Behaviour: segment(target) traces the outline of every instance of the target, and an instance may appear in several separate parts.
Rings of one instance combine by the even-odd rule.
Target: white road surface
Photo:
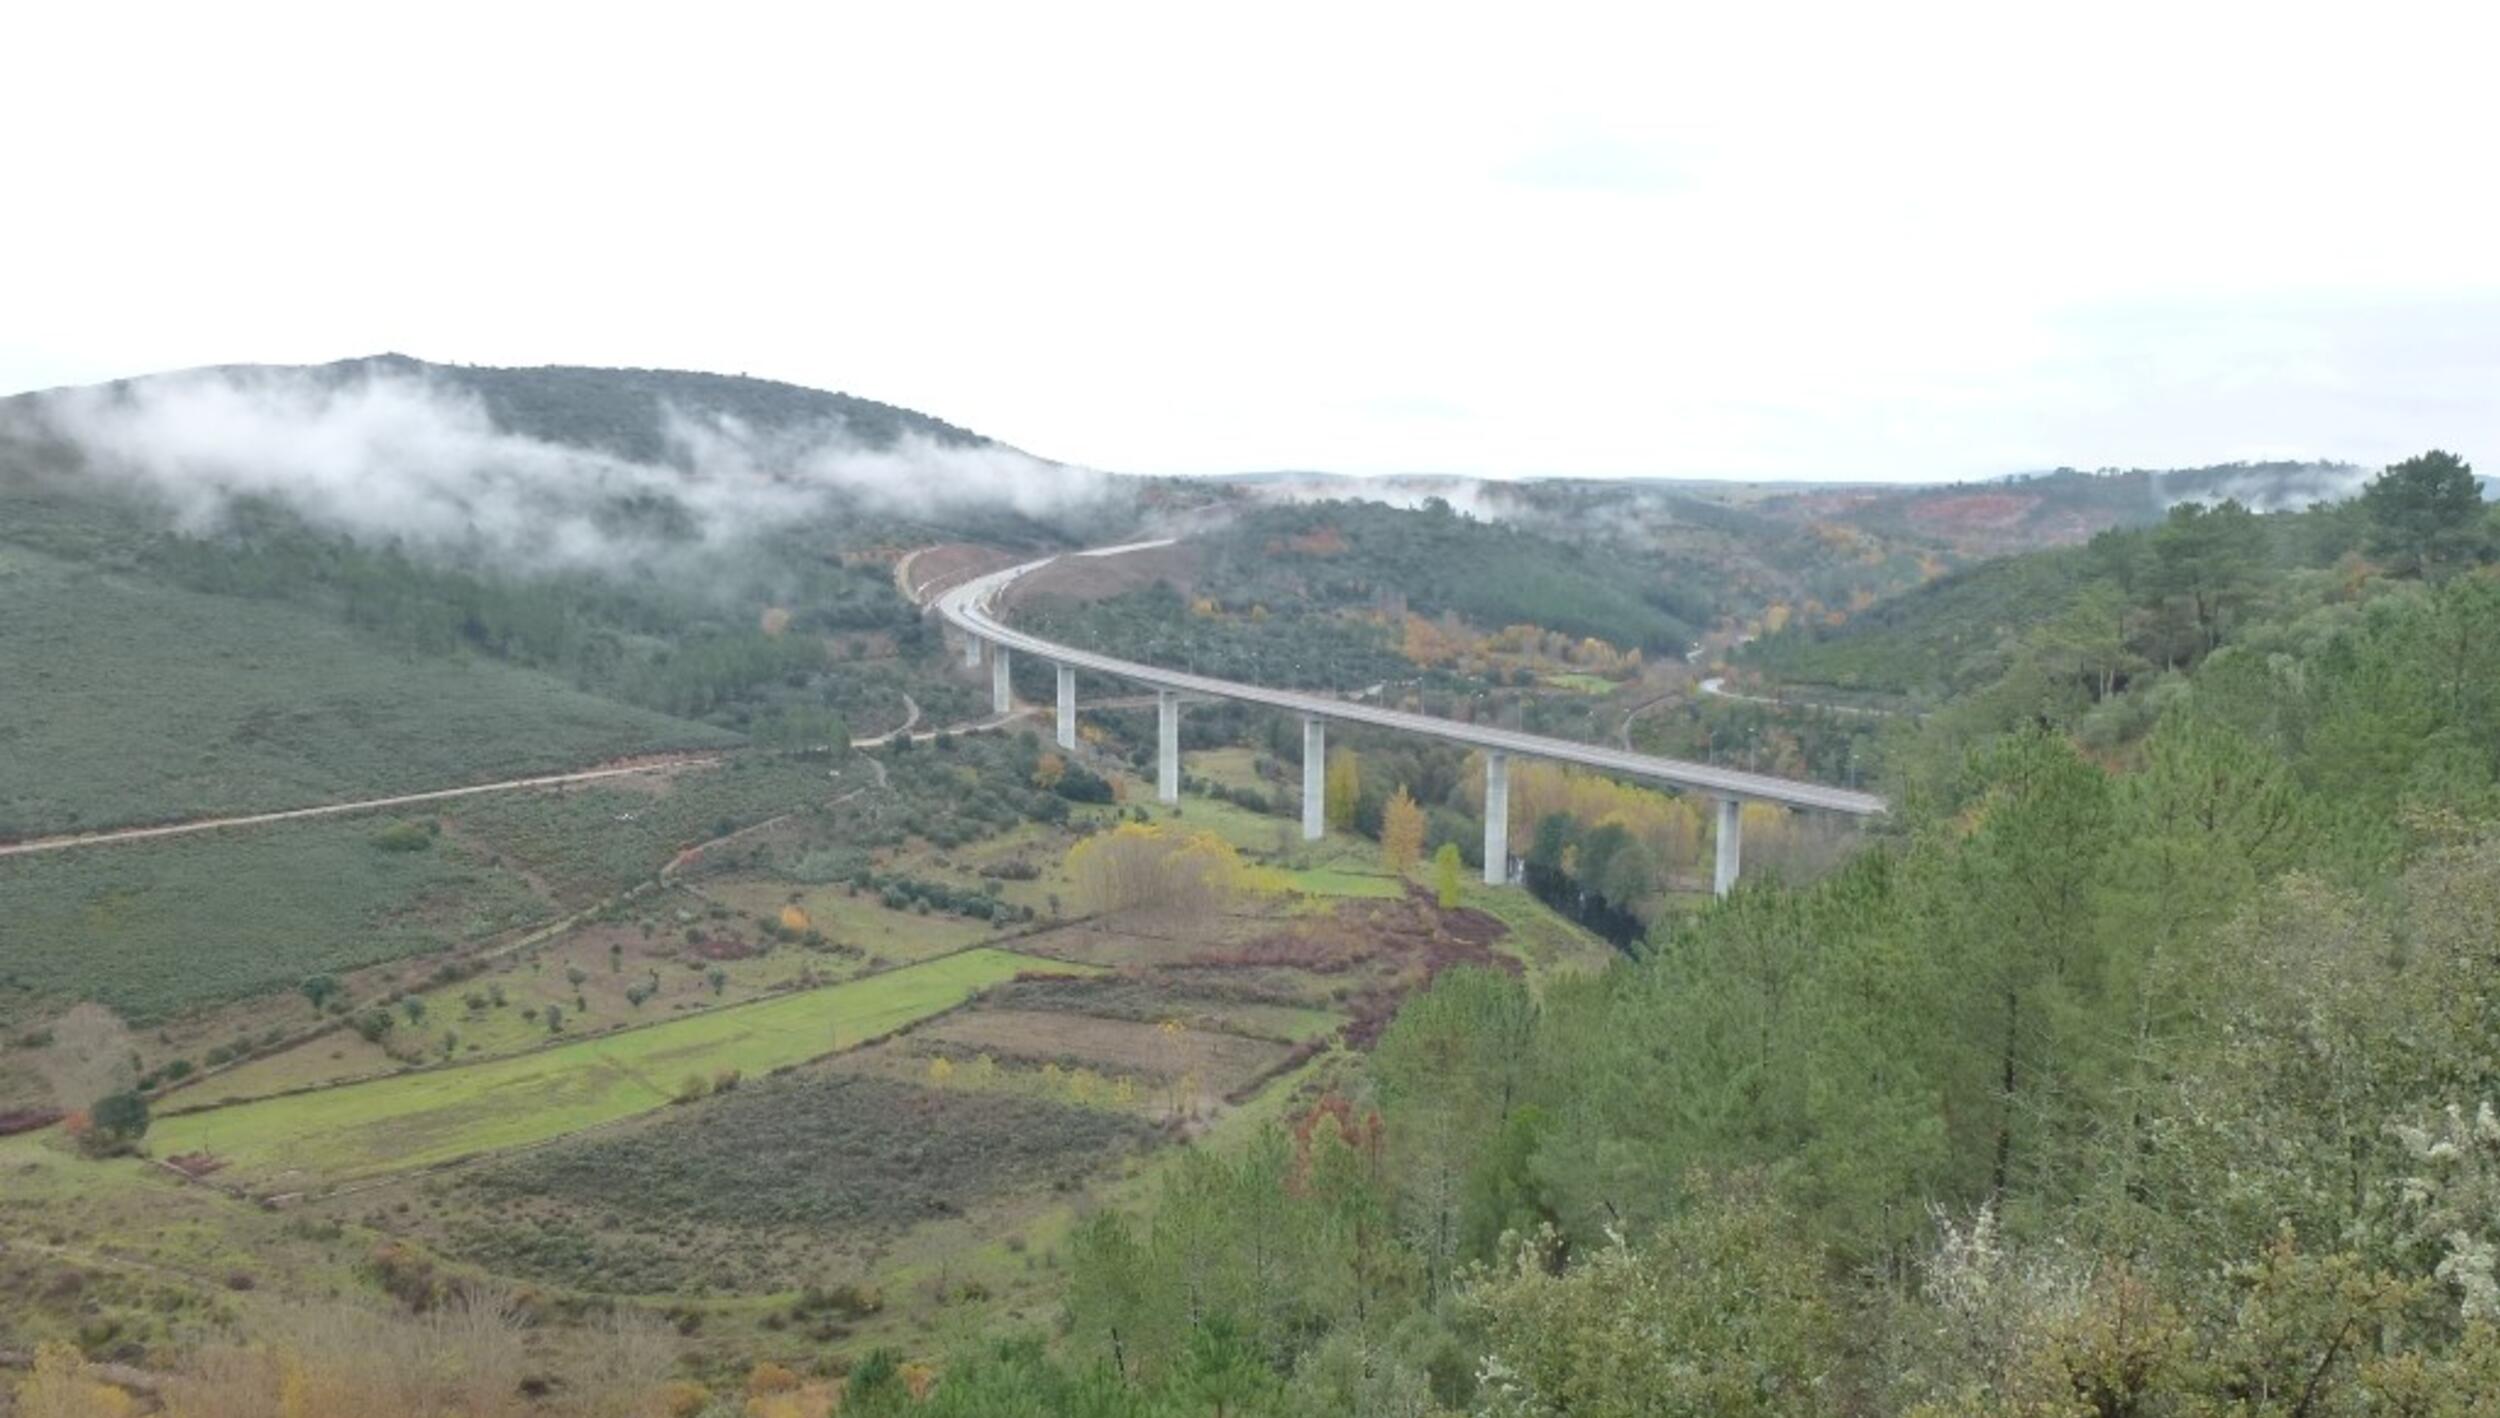
[[[1131,662],[1051,642],[1017,630],[996,619],[991,607],[1002,590],[1018,579],[1058,559],[1053,556],[971,579],[939,595],[934,602],[943,619],[961,630],[1015,652],[1161,689],[1264,705],[1332,721],[1392,729],[1525,757],[1563,762],[1728,799],[1776,803],[1787,807],[1865,817],[1886,813],[1886,800],[1872,794],[1401,711],[1329,696],[1233,682]],[[1075,553],[1080,556],[1104,556],[1169,544],[1169,539]]]

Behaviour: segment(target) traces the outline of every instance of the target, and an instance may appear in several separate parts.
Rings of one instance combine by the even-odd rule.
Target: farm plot
[[[159,1155],[207,1153],[226,1163],[226,1176],[247,1185],[276,1189],[310,1188],[543,1141],[665,1105],[691,1074],[707,1079],[730,1069],[753,1075],[850,1047],[960,1003],[982,988],[1050,963],[1000,950],[979,949],[843,984],[478,1064],[446,1068],[167,1118],[150,1138]]]
[[[872,895],[855,895],[842,886],[797,886],[777,880],[737,878],[704,880],[699,889],[704,897],[749,915],[775,920],[785,908],[795,906],[805,921],[835,942],[856,947],[871,957],[892,961],[916,961],[986,941],[1000,932],[991,922],[886,908]]]
[[[1291,1049],[1274,1042],[1171,1025],[1143,1023],[1046,1010],[976,1009],[935,1023],[912,1040],[916,1050],[938,1051],[943,1056],[988,1055],[1003,1064],[1054,1065],[1163,1080],[1193,1077],[1211,1094],[1225,1095],[1282,1062]]]
[[[989,1009],[1046,1010],[1153,1024],[1172,1019],[1190,1028],[1295,1044],[1331,1033],[1346,1021],[1341,1013],[1298,1004],[1299,991],[1268,992],[1227,980],[1222,988],[1203,987],[1192,993],[1175,988],[1172,982],[1149,974],[1130,972],[1075,979],[1019,981],[999,987],[985,998]]]
[[[1066,1191],[1157,1138],[1153,1128],[1116,1113],[989,1093],[930,1088],[844,1071],[769,1079],[614,1135],[573,1141],[495,1164],[438,1187],[450,1249],[485,1266],[523,1278],[618,1293],[680,1292],[705,1286],[738,1291],[794,1288],[868,1263],[878,1240],[926,1223],[958,1218],[983,1202],[1015,1190]]]
[[[549,1041],[546,1011],[558,1011],[568,1036],[583,1037],[750,1001],[773,993],[811,989],[869,973],[857,952],[745,940],[746,923],[703,918],[695,940],[617,921],[584,924],[478,973],[435,984],[425,974],[397,982],[397,1008],[391,1004],[394,981],[357,979],[351,985],[355,1019],[388,1019],[388,1030],[370,1041],[353,1028],[339,1028],[219,1073],[167,1097],[159,1111],[166,1115],[320,1085],[359,1080],[438,1060],[472,1061],[542,1049]],[[645,908],[663,921],[676,919],[666,908],[674,900],[700,901],[679,893]]]

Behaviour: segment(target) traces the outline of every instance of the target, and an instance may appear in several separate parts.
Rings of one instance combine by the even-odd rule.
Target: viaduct
[[[998,619],[991,608],[1001,592],[1018,579],[1058,560],[1054,555],[977,577],[943,592],[933,603],[944,620],[963,634],[966,666],[978,666],[985,644],[989,648],[995,712],[1011,709],[1010,654],[1032,655],[1056,666],[1057,743],[1068,750],[1076,746],[1075,672],[1083,670],[1150,687],[1156,694],[1159,710],[1158,795],[1165,804],[1179,801],[1179,715],[1182,695],[1263,705],[1299,714],[1303,727],[1303,837],[1315,841],[1324,835],[1325,725],[1331,721],[1384,728],[1481,748],[1486,757],[1484,880],[1503,885],[1509,877],[1508,764],[1513,755],[1579,765],[1609,774],[1660,783],[1717,800],[1714,890],[1723,897],[1736,883],[1741,857],[1741,805],[1753,801],[1864,818],[1884,814],[1886,802],[1872,794],[1406,712],[1320,694],[1273,689],[1149,666],[1058,644],[1014,629]],[[1104,557],[1169,544],[1161,540],[1078,552],[1075,556]]]

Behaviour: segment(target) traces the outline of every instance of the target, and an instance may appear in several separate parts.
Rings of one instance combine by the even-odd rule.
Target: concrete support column
[[[1057,709],[1056,740],[1061,749],[1073,751],[1077,745],[1075,672],[1072,666],[1060,665],[1056,667],[1056,697]]]
[[[1718,800],[1715,842],[1714,894],[1722,898],[1730,894],[1738,879],[1741,853],[1741,803],[1732,797]]]
[[[1323,721],[1315,716],[1305,716],[1303,742],[1303,836],[1306,841],[1318,841],[1324,836],[1326,824],[1325,780],[1326,776],[1325,730]]]
[[[964,666],[969,669],[977,669],[981,663],[982,641],[968,632],[963,632],[963,644]]]
[[[1012,707],[1012,690],[1010,676],[1010,655],[1004,644],[993,644],[991,648],[993,713],[999,715],[1007,714]]]
[[[1179,738],[1180,705],[1178,695],[1171,690],[1159,690],[1157,695],[1158,713],[1158,800],[1166,804],[1177,804],[1180,794],[1180,761]]]
[[[1483,881],[1492,885],[1506,885],[1508,878],[1509,855],[1507,754],[1490,750],[1486,757],[1486,785],[1484,810]]]

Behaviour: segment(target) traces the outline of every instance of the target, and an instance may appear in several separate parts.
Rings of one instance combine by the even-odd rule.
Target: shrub
[[[126,1150],[146,1132],[150,1121],[150,1113],[145,1098],[135,1091],[124,1091],[107,1095],[97,1100],[88,1113],[89,1126],[84,1141],[89,1150],[101,1156]]]
[[[369,845],[386,852],[416,852],[429,850],[434,843],[435,833],[431,824],[413,821],[405,821],[390,825],[371,834],[368,838]]]

